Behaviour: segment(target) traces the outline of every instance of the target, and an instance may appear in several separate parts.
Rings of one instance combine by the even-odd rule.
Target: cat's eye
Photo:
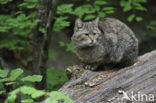
[[[93,35],[96,35],[96,33],[93,33]]]
[[[84,35],[88,36],[90,34],[87,33]]]

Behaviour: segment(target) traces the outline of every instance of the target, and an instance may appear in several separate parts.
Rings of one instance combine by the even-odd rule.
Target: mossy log
[[[138,60],[134,65],[120,69],[115,68],[111,70],[98,71],[94,71],[84,70],[81,66],[75,65],[71,67],[67,68],[67,72],[70,77],[70,79],[59,91],[65,94],[75,101],[75,103],[88,103],[86,102],[93,103],[156,103],[156,50],[153,51],[145,54],[139,57],[138,56]]]

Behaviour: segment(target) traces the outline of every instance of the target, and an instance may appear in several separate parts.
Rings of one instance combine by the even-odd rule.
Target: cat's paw
[[[97,69],[98,65],[84,65],[84,69],[88,70],[92,70],[93,71]]]

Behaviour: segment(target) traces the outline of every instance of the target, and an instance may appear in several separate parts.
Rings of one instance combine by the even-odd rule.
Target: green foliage
[[[66,51],[72,51],[70,52],[75,53],[74,46],[72,42],[68,43],[65,45],[67,46]]]
[[[42,90],[36,90],[35,88],[26,86],[22,86],[24,87],[20,87],[20,89],[19,89],[21,93],[29,95],[31,95],[32,98],[37,98],[42,96],[46,93]]]
[[[0,19],[3,21],[0,21],[0,32],[1,32],[3,37],[7,39],[3,39],[0,43],[0,48],[7,48],[11,50],[17,49],[21,50],[25,49],[25,47],[28,49],[32,48],[31,47],[30,42],[26,39],[31,39],[32,35],[32,30],[37,23],[39,21],[37,20],[32,21],[31,19],[35,17],[33,16],[37,14],[35,13],[36,12],[32,13],[28,16],[26,16],[26,15],[22,13],[18,14],[16,18],[15,18],[11,16],[4,15],[0,15]],[[3,36],[4,35],[8,35],[9,37],[10,38]]]
[[[146,0],[127,0],[129,1],[125,0],[121,0],[120,3],[121,7],[123,7],[123,11],[126,12],[131,11],[129,10],[134,9],[142,11],[147,11],[147,9],[141,5],[141,3],[145,3],[148,1]]]
[[[73,11],[72,7],[75,5],[71,4],[63,4],[59,6],[58,5],[57,12],[56,13],[60,15],[68,13],[72,13]]]
[[[121,0],[120,2],[120,6],[123,7],[123,12],[134,11],[136,10],[141,11],[147,11],[147,9],[141,5],[141,3],[145,3],[148,1],[146,0],[127,0],[129,1],[125,0]],[[137,22],[138,20],[138,22],[143,20],[143,18],[141,17],[137,17],[135,18],[135,16],[137,14],[132,14],[126,19],[130,22],[132,22],[133,21],[134,17]]]
[[[61,41],[59,43],[60,48],[61,47],[65,46],[65,43]]]
[[[20,101],[22,102],[20,103],[34,103],[33,99],[24,99]]]
[[[93,19],[97,16],[91,14],[86,16],[85,16],[84,20],[88,20]]]
[[[127,19],[130,23],[135,17],[135,14],[131,14]]]
[[[55,31],[59,31],[64,28],[70,26],[70,22],[69,21],[65,21],[69,18],[67,16],[63,17],[64,16],[61,16],[57,18],[55,24],[54,22],[54,26],[53,30]]]
[[[23,51],[32,51],[32,45],[31,41],[32,39],[33,31],[32,31],[35,26],[35,25],[40,21],[35,18],[37,13],[34,9],[36,6],[38,2],[38,0],[28,0],[20,1],[14,5],[16,5],[13,10],[9,5],[8,8],[5,8],[5,3],[6,4],[15,1],[9,0],[0,0],[0,2],[2,9],[4,8],[6,9],[3,9],[7,11],[8,12],[2,11],[1,11],[2,13],[0,15],[0,35],[1,40],[0,41],[0,49],[4,49],[4,48],[12,51],[16,50]],[[25,58],[28,62],[32,61],[31,55],[25,55],[26,58]],[[28,10],[29,12],[26,11]]]
[[[86,21],[87,20],[91,20],[95,18],[97,16],[102,17],[102,18],[114,13],[115,13],[116,6],[113,7],[113,3],[111,1],[105,0],[95,0],[94,2],[90,0],[87,0],[87,3],[77,6],[76,7],[76,2],[78,1],[73,1],[70,3],[66,4],[62,4],[58,6],[57,10],[58,18],[56,20],[55,25],[53,30],[55,31],[59,31],[66,27],[70,26],[70,19],[69,19],[71,15],[82,19]],[[139,22],[143,20],[143,18],[142,17],[137,15],[134,11],[139,11],[146,12],[147,10],[146,8],[142,6],[142,3],[146,3],[148,1],[146,0],[122,0],[116,1],[114,0],[115,3],[120,5],[123,9],[123,12],[127,12],[131,11],[133,13],[126,19],[130,22],[133,22],[131,21],[135,20]]]
[[[16,95],[19,93],[21,93],[25,95],[29,95],[30,97],[27,99],[22,100],[24,99],[20,100],[24,102],[29,101],[33,102],[33,99],[38,98],[44,95],[46,92],[42,90],[36,90],[35,88],[27,86],[22,86],[12,91],[8,94],[8,99],[7,97],[6,103],[15,103],[15,101],[17,97]]]
[[[61,100],[59,101],[63,100],[64,102],[65,103],[74,103],[70,98],[61,93],[56,91],[52,91],[52,93],[51,91],[49,95],[51,96],[47,99],[46,99],[45,103],[58,103],[58,100]]]
[[[29,55],[26,59],[27,62],[31,62],[32,61],[32,57],[30,56]]]
[[[53,91],[49,93],[42,90],[38,90],[33,87],[26,86],[22,86],[10,92],[6,101],[4,102],[7,103],[15,103],[16,97],[17,99],[17,94],[20,93],[21,93],[25,95],[26,95],[30,96],[26,99],[21,99],[21,103],[34,103],[34,99],[38,98],[42,96],[47,95],[48,97],[45,101],[45,103],[59,103],[56,101],[60,100],[64,100],[64,103],[74,103],[70,98],[59,92],[55,91]]]
[[[8,74],[9,73],[5,70],[1,70],[0,68],[0,77],[3,78],[7,76]]]
[[[51,59],[55,59],[56,57],[56,52],[53,51],[49,53],[50,60]]]
[[[68,52],[69,51],[73,53],[75,53],[74,46],[72,42],[66,43],[65,43],[62,41],[60,41],[59,44],[60,47],[66,47],[66,51]]]
[[[46,33],[46,32],[45,28],[41,27],[39,27],[39,31],[44,34]]]
[[[9,77],[5,77],[2,79],[0,79],[0,82],[7,82],[11,81],[11,83],[16,80],[19,76],[23,74],[23,70],[19,68],[18,69],[12,70]],[[7,74],[7,71],[4,72]]]
[[[14,0],[0,0],[0,4],[6,4]]]
[[[38,0],[24,0],[24,2],[18,5],[18,7],[31,9],[36,7],[38,2]]]
[[[97,0],[93,3],[96,5],[107,5],[108,3],[108,2],[101,0]]]
[[[5,92],[5,90],[0,90],[0,95],[4,94]]]
[[[85,5],[82,5],[78,7],[77,7],[73,10],[75,15],[80,18],[82,18],[85,14],[89,14],[97,12],[96,11],[96,10],[92,5],[88,4],[83,4]]]
[[[152,20],[149,24],[149,25],[146,26],[147,28],[155,32],[156,32],[156,20]]]
[[[0,68],[0,78],[1,76],[0,80],[0,84],[2,84],[2,83],[7,86],[8,85],[14,85],[12,86],[17,87],[23,84],[20,83],[27,82],[40,82],[42,80],[42,76],[38,75],[35,75],[23,77],[23,70],[19,68],[13,70],[10,72],[5,71],[7,70],[1,70]],[[0,91],[1,89],[0,94],[6,93],[5,92],[5,91],[2,86],[1,88],[0,86]],[[9,98],[14,98],[16,97],[12,97],[12,96]],[[3,90],[1,90],[2,88]]]
[[[11,14],[1,14],[0,17],[1,21],[0,22],[0,29],[1,37],[3,38],[0,42],[0,48],[6,48],[12,50],[17,50],[15,49],[22,50],[29,50],[29,52],[32,48],[31,41],[33,32],[32,31],[35,26],[35,25],[40,21],[35,19],[37,13],[34,10],[38,2],[38,0],[26,0],[19,2],[17,5],[17,9],[12,11],[11,10]],[[80,18],[84,20],[91,20],[95,18],[97,16],[101,17],[105,17],[115,12],[116,8],[110,1],[106,0],[94,0],[96,1],[86,0],[88,1],[84,4],[76,6],[77,1],[73,1],[66,4],[63,4],[59,5],[56,12],[58,16],[54,24],[53,30],[58,32],[65,28],[65,27],[69,27],[71,24],[71,16],[75,16]],[[148,1],[146,0],[122,0],[118,1],[114,1],[117,3],[120,3],[120,6],[123,7],[123,12],[136,11],[147,11],[147,9],[141,5],[143,4],[141,3],[145,3]],[[138,22],[143,20],[144,19],[140,16],[139,16],[134,13],[132,13],[127,19],[130,23],[134,20],[138,21]],[[13,0],[0,0],[0,2],[2,6]],[[39,31],[45,34],[45,28],[39,27]],[[26,12],[27,10],[31,11],[27,13]],[[70,48],[66,49],[70,51]]]
[[[57,103],[58,100],[64,100],[64,103],[74,103],[70,98],[59,92],[55,91],[51,91],[50,93],[45,91],[46,90],[38,90],[31,86],[25,85],[25,83],[23,84],[20,83],[25,82],[40,82],[42,80],[42,76],[38,75],[27,76],[25,77],[22,76],[23,72],[23,70],[19,68],[12,70],[9,74],[7,71],[3,70],[0,69],[0,77],[3,79],[0,79],[0,84],[3,83],[4,85],[8,85],[8,84],[5,83],[10,83],[9,85],[15,86],[15,89],[8,93],[7,94],[8,96],[6,100],[5,99],[5,103],[15,103],[16,98],[19,97],[16,95],[20,93],[20,95],[26,96],[26,98],[22,97],[21,96],[21,100],[20,98],[21,103],[34,103],[36,99],[40,97],[44,97],[46,95],[48,97],[45,101],[45,103]],[[48,82],[53,84],[49,86],[57,86],[61,83],[65,83],[63,82],[67,81],[67,76],[66,78],[65,72],[63,72],[60,70],[48,69],[47,73],[48,78]],[[4,88],[0,88],[0,95],[4,94],[5,93],[6,95],[6,90]],[[20,84],[21,85],[16,85],[14,84]],[[12,83],[13,81],[14,83],[13,85]]]
[[[61,47],[65,47],[65,51],[68,52],[70,52],[75,53],[74,46],[72,42],[66,43],[62,41],[59,41],[59,46]],[[49,53],[49,57],[54,60],[56,57],[56,51],[53,51]]]
[[[42,76],[38,75],[34,75],[32,76],[28,76],[21,79],[23,81],[36,82],[40,82],[42,80]]]
[[[88,3],[78,6],[74,7],[76,2],[77,1],[67,4],[62,4],[58,6],[56,14],[57,13],[59,16],[56,20],[53,30],[55,31],[59,31],[66,27],[70,26],[70,22],[69,20],[70,16],[64,16],[70,14],[68,15],[76,16],[80,18],[84,18],[84,20],[90,20],[95,18],[96,16],[95,14],[97,13],[99,17],[104,17],[108,14],[110,14],[114,13],[114,8],[111,6],[106,7],[102,9],[101,5],[102,6],[104,6],[109,4],[108,2],[101,0],[95,0],[95,1],[92,6],[91,3],[93,1],[88,0]]]
[[[144,19],[141,17],[136,17],[136,21],[140,22],[141,21]]]
[[[65,72],[62,70],[52,69],[48,69],[47,72],[47,86],[48,90],[58,90],[62,85],[63,84],[67,81],[67,77]]]

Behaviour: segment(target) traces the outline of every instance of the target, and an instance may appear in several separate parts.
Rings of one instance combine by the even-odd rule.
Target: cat
[[[134,64],[137,59],[138,51],[138,40],[132,30],[125,24],[119,20],[114,18],[99,18],[97,17],[96,19],[92,21],[84,22],[80,19],[77,19],[75,22],[74,33],[71,38],[72,42],[74,43],[74,47],[76,51],[76,54],[83,64],[85,64],[85,69],[93,70],[97,70],[97,68],[101,65],[105,65],[103,66],[110,65],[115,65],[120,64],[124,66],[129,66],[133,64]]]

